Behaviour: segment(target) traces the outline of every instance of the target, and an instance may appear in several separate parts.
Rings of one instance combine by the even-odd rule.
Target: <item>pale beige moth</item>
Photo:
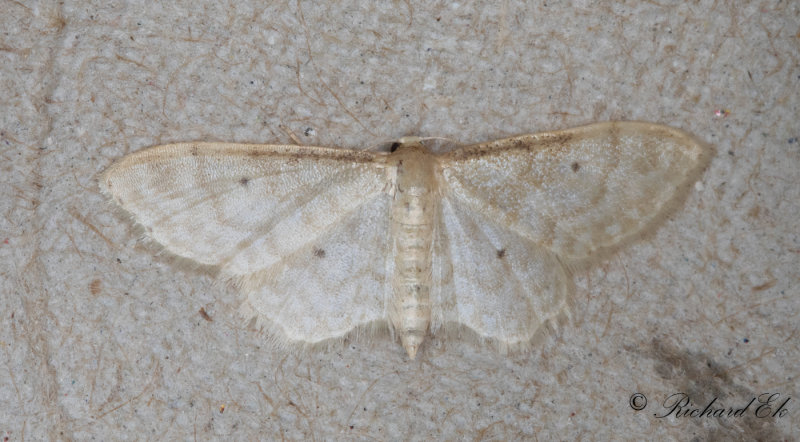
[[[148,237],[173,254],[216,269],[235,282],[243,294],[242,311],[278,342],[312,344],[341,339],[350,334],[386,328],[398,339],[412,360],[428,334],[461,334],[466,330],[504,350],[528,347],[536,335],[564,321],[569,311],[573,269],[585,268],[655,228],[686,195],[709,161],[710,149],[686,133],[668,126],[639,122],[607,122],[565,130],[519,136],[462,147],[443,154],[432,154],[418,138],[402,138],[390,152],[356,151],[321,147],[194,142],[156,146],[128,155],[110,166],[100,178],[100,188],[140,224]]]

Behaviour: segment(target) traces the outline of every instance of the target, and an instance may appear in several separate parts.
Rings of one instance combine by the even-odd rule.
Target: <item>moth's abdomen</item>
[[[394,201],[392,207],[392,236],[395,254],[394,271],[392,278],[392,297],[389,314],[393,326],[410,358],[413,359],[427,332],[431,317],[430,293],[433,227],[433,215],[435,211],[435,183],[433,177],[433,168],[434,158],[417,143],[402,146],[393,156],[397,165],[397,177]]]
[[[392,282],[393,295],[390,318],[403,346],[409,355],[413,359],[427,332],[431,316],[430,293],[432,224],[405,224],[400,213],[400,220],[393,222],[393,233],[395,244],[395,271]],[[403,210],[394,209],[395,215]]]

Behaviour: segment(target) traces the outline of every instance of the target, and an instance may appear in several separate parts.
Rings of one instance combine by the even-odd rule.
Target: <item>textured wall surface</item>
[[[396,439],[403,438],[498,439],[725,438],[790,439],[800,435],[797,371],[800,300],[800,125],[800,4],[791,1],[537,2],[336,2],[334,7],[296,0],[262,7],[234,2],[37,2],[0,0],[0,293],[0,433],[9,440],[128,439]],[[366,149],[405,135],[445,137],[467,143],[615,119],[645,120],[679,127],[714,146],[716,155],[684,205],[654,234],[588,270],[576,273],[572,322],[525,353],[506,356],[468,340],[431,339],[413,362],[389,337],[353,341],[327,351],[289,352],[270,347],[267,339],[239,318],[237,293],[205,269],[188,269],[158,254],[100,195],[96,176],[117,158],[150,145],[191,140],[290,143]],[[693,408],[738,409],[755,400],[741,416],[677,417],[663,405],[675,393],[687,394]],[[792,398],[775,417],[755,409],[773,393],[772,411]]]

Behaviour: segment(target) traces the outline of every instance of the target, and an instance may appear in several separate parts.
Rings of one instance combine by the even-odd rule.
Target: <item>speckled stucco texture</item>
[[[800,211],[800,3],[788,1],[508,2],[277,2],[83,2],[0,1],[0,221],[0,433],[9,440],[138,439],[180,440],[331,439],[536,439],[540,440],[741,439],[783,440],[800,437],[798,386]],[[573,321],[523,354],[504,356],[471,341],[432,338],[413,362],[389,337],[349,342],[328,351],[290,352],[278,350],[238,316],[238,293],[208,272],[180,266],[156,252],[98,193],[97,174],[121,156],[151,145],[190,140],[289,143],[365,149],[405,135],[446,137],[466,143],[615,119],[645,120],[680,127],[713,146],[716,156],[685,202],[656,233],[575,276]],[[689,395],[693,407],[740,408],[765,393],[777,394],[774,410],[788,397],[783,415],[757,417],[754,405],[739,417],[666,416],[665,401],[676,392]]]

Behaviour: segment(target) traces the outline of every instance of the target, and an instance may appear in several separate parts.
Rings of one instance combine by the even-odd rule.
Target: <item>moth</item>
[[[128,155],[110,166],[100,178],[101,189],[143,227],[146,235],[173,254],[216,269],[236,283],[243,293],[242,311],[278,341],[314,344],[342,338],[348,334],[387,328],[413,360],[427,335],[467,329],[504,351],[528,347],[538,332],[553,328],[568,315],[572,282],[571,272],[593,264],[655,228],[686,195],[709,161],[709,148],[681,130],[644,122],[607,122],[565,130],[519,136],[462,147],[443,154],[431,153],[416,136],[399,139],[389,153],[289,145],[214,143],[182,143],[156,146]]]

